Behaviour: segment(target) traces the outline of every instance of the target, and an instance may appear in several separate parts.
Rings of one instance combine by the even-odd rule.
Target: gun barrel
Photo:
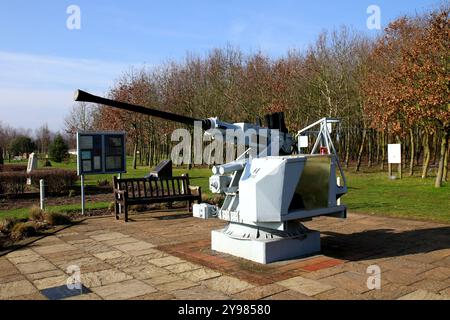
[[[125,110],[139,113],[160,118],[167,120],[185,124],[190,125],[194,125],[194,121],[201,121],[203,129],[207,130],[211,128],[211,121],[207,119],[202,120],[186,116],[145,107],[128,103],[122,102],[101,97],[97,96],[81,90],[76,90],[74,96],[74,101],[79,101],[95,103],[101,104]]]

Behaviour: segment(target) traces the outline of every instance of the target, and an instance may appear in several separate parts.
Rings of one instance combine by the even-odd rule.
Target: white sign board
[[[299,148],[307,148],[308,146],[308,136],[299,136],[298,139],[298,144]]]
[[[395,164],[400,164],[401,162],[401,144],[388,144],[388,163]]]

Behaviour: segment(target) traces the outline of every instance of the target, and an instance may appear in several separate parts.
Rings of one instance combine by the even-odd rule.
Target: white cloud
[[[129,70],[132,63],[112,62],[84,59],[71,59],[67,58],[0,51],[0,120],[14,126],[34,129],[47,122],[52,130],[59,130],[63,128],[63,120],[73,103],[73,93],[75,89],[80,88],[99,94],[103,94],[123,72]]]

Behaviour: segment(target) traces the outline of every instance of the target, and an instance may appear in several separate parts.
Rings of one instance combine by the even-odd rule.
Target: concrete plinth
[[[212,250],[218,251],[236,256],[263,264],[311,255],[320,252],[321,248],[320,243],[320,232],[310,230],[304,234],[304,237],[300,238],[263,239],[259,240],[249,239],[241,239],[233,238],[223,233],[222,230],[213,230],[211,233],[211,246]]]

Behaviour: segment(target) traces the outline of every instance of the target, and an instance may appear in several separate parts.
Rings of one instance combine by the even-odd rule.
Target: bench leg
[[[115,207],[114,209],[115,213],[115,217],[117,221],[119,218],[119,205],[118,201],[115,201]]]
[[[123,207],[124,211],[124,221],[127,222],[128,222],[128,205],[126,204],[124,204],[124,209]]]
[[[189,213],[191,210],[191,200],[188,200],[187,203],[187,209]]]

